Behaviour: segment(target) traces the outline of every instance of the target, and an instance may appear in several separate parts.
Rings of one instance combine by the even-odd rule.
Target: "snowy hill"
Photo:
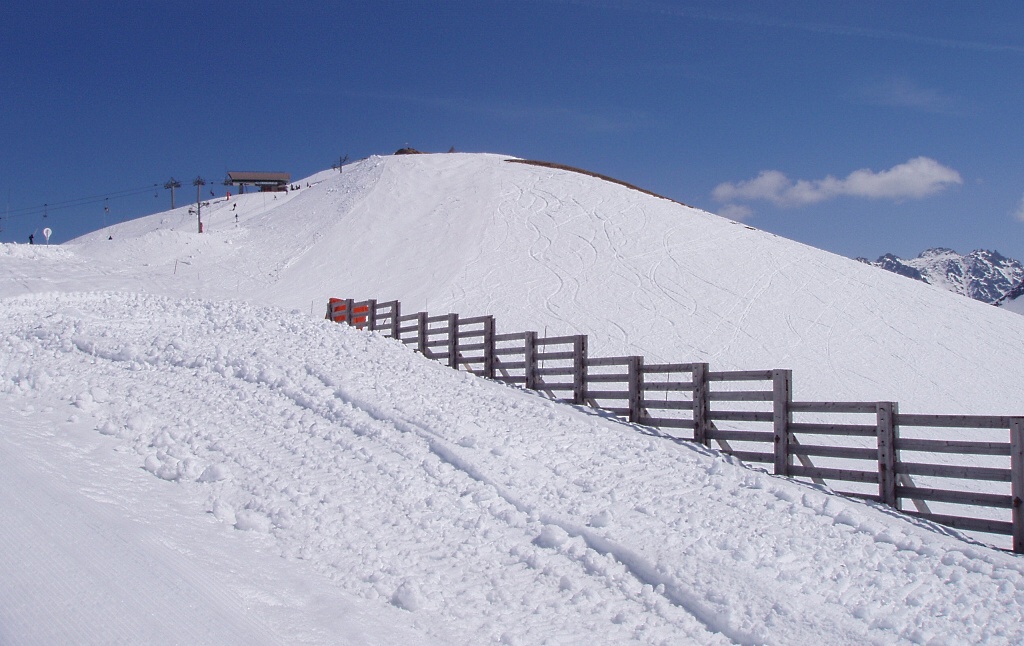
[[[0,417],[6,432],[0,436],[0,579],[0,641],[18,643],[580,643],[1019,643],[1024,637],[1024,567],[1019,558],[965,541],[954,532],[745,467],[708,449],[659,439],[594,411],[565,406],[428,362],[398,343],[321,320],[327,296],[400,298],[406,308],[496,315],[501,331],[588,332],[593,354],[642,353],[655,360],[708,361],[717,369],[792,368],[799,398],[898,399],[907,412],[1021,414],[1024,318],[662,199],[582,174],[505,162],[501,156],[452,154],[373,158],[303,180],[299,192],[239,196],[211,204],[201,236],[186,207],[111,227],[58,247],[0,245]]]
[[[950,249],[935,248],[926,250],[913,259],[903,260],[891,254],[887,254],[872,262],[862,258],[857,258],[862,262],[960,294],[986,303],[995,304],[1016,298],[1015,294],[1024,286],[1024,266],[1019,261],[1007,258],[995,251],[975,250],[966,255],[962,255]]]
[[[275,197],[259,193],[213,204],[202,236],[186,207],[116,226],[63,245],[47,280],[32,278],[40,263],[31,263],[9,286],[23,289],[116,288],[179,296],[246,299],[321,315],[327,296],[402,300],[405,310],[495,315],[502,331],[534,329],[551,334],[589,333],[594,355],[644,354],[653,361],[708,361],[714,369],[792,368],[797,398],[835,400],[898,400],[907,412],[1017,414],[1019,391],[1012,385],[1024,381],[1024,348],[1010,341],[1024,336],[1024,321],[992,308],[691,208],[578,173],[506,162],[497,155],[442,154],[378,157],[309,178],[313,187]]]

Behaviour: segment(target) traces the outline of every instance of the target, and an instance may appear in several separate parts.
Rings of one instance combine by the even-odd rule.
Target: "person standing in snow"
[[[32,245],[34,244],[34,234],[30,234],[29,237],[29,244]]]

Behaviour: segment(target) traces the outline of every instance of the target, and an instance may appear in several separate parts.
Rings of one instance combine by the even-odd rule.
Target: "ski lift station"
[[[239,187],[239,193],[245,193],[245,186],[257,186],[261,192],[286,192],[290,182],[290,174],[281,172],[259,172],[248,171],[244,172],[228,172],[226,184]]]

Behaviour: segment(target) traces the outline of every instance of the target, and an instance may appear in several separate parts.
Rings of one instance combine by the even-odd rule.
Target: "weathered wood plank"
[[[484,315],[482,316],[460,318],[459,323],[460,326],[467,326],[481,324],[485,323],[488,319],[490,315]]]
[[[663,428],[691,429],[693,425],[691,420],[664,418],[648,417],[645,421],[646,425]]]
[[[495,344],[494,340],[495,336],[495,321],[493,316],[490,314],[484,324],[484,366],[483,371],[486,378],[493,379],[495,375]]]
[[[895,420],[898,415],[898,402],[878,402],[876,411],[877,451],[879,491],[879,498],[883,503],[895,508],[899,509],[899,499],[896,491],[897,483],[896,465],[898,452],[898,438]]]
[[[575,374],[573,367],[543,368],[539,367],[535,370],[538,376],[570,376]]]
[[[789,409],[793,412],[822,413],[876,413],[876,402],[792,402]]]
[[[789,407],[792,397],[792,370],[775,369],[771,372],[773,384],[773,411],[772,415],[774,438],[774,471],[776,475],[788,476],[792,461],[790,451],[790,439],[789,426],[793,420]]]
[[[714,429],[708,431],[707,436],[709,439],[716,440],[759,442],[770,444],[774,443],[774,434],[771,432],[758,431],[724,430]]]
[[[693,372],[697,366],[702,365],[706,366],[708,364],[686,363],[671,363],[667,364],[646,364],[644,367],[645,374],[660,374],[682,372]]]
[[[834,424],[822,424],[814,423],[792,422],[790,425],[790,432],[796,434],[810,434],[825,435],[875,437],[878,428],[874,425]]]
[[[708,398],[712,401],[773,401],[773,391],[711,391]]]
[[[628,390],[618,391],[597,391],[588,389],[587,396],[590,399],[606,399],[629,400],[630,394]]]
[[[895,491],[896,496],[902,498],[954,503],[968,505],[1012,509],[1013,499],[1012,495],[991,494],[972,492],[957,491],[918,487],[896,486]]]
[[[568,336],[550,337],[538,337],[536,344],[537,346],[560,345],[573,345],[577,339],[577,335],[566,335]]]
[[[1009,428],[1011,417],[991,416],[957,415],[936,415],[908,414],[900,413],[897,419],[898,426],[915,426],[949,428]]]
[[[772,381],[773,370],[761,370],[759,371],[717,371],[708,373],[708,380],[713,382],[726,381]]]
[[[873,471],[869,472],[865,471],[819,467],[809,467],[801,465],[792,465],[790,471],[790,475],[794,477],[820,478],[827,480],[836,480],[877,484],[878,474]]]
[[[587,362],[588,367],[617,366],[628,366],[633,357],[629,356],[624,356],[620,357],[588,357]]]
[[[981,519],[905,510],[901,513],[914,517],[926,519],[936,523],[957,529],[1003,535],[1012,535],[1013,525],[1009,522]]]
[[[712,426],[710,413],[709,386],[708,378],[709,367],[706,362],[692,365],[692,371],[694,387],[692,397],[693,404],[692,411],[692,427],[695,441],[708,447],[709,441],[706,434]]]
[[[509,384],[526,384],[526,376],[496,376],[496,381]]]
[[[377,322],[377,303],[376,299],[369,299],[366,301],[367,305],[367,328],[371,331],[375,331]]]
[[[774,422],[774,416],[772,412],[731,411],[711,410],[709,418],[716,421],[737,421],[760,422]]]
[[[495,348],[494,352],[496,356],[506,356],[525,355],[525,347],[516,347],[514,348]]]
[[[572,391],[574,387],[574,384],[570,382],[556,382],[538,381],[536,390],[563,391]]]
[[[521,341],[525,340],[528,333],[526,332],[520,332],[518,333],[513,333],[495,334],[495,342]]]
[[[533,390],[537,390],[537,333],[533,331],[525,333],[525,337],[523,340],[523,352],[524,360],[523,370],[526,374],[526,388]]]
[[[1006,469],[952,465],[944,465],[908,463],[899,460],[896,464],[896,472],[911,475],[918,475],[953,478],[971,480],[980,480],[1000,482],[1011,482],[1011,469]]]
[[[526,360],[521,360],[511,361],[501,357],[496,354],[495,357],[495,362],[508,370],[524,370],[526,367]],[[519,355],[525,358],[521,351]]]
[[[426,344],[428,339],[427,320],[427,313],[422,311],[417,313],[417,325],[418,349],[420,353],[426,355],[428,350]]]
[[[628,368],[628,395],[629,421],[636,423],[641,421],[644,416],[644,409],[642,405],[644,390],[644,374],[643,370],[644,360],[642,356],[632,356]]]
[[[1015,417],[1011,419],[1010,427],[1011,441],[1011,476],[1012,516],[1011,529],[1013,540],[1013,552],[1018,553],[1024,552],[1024,501],[1024,418]]]
[[[573,400],[574,404],[580,405],[585,403],[587,384],[587,371],[588,337],[585,335],[578,335],[574,338],[573,349],[573,364],[574,374],[573,379],[574,383]]]
[[[570,361],[574,359],[575,355],[573,351],[568,351],[564,352],[536,352],[536,357],[538,361]]]
[[[877,461],[878,453],[876,449],[870,448],[812,445],[800,444],[790,444],[790,452],[795,455],[798,454],[810,456],[844,458],[848,459]]]
[[[949,453],[971,455],[988,455],[1007,456],[1011,455],[1011,444],[1003,442],[979,442],[923,439],[914,439],[898,438],[895,446],[902,451],[910,451],[934,453]]]
[[[728,451],[728,454],[744,462],[753,463],[759,463],[770,464],[774,462],[774,455],[772,454],[746,451]]]
[[[391,337],[398,340],[400,337],[399,328],[401,317],[400,301],[395,300],[393,303],[391,323]]]
[[[624,373],[622,374],[588,374],[587,379],[588,383],[630,383],[630,373]]]

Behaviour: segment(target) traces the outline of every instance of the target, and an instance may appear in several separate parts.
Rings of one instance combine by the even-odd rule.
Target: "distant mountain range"
[[[916,258],[905,260],[891,254],[886,254],[873,261],[858,257],[859,261],[984,302],[996,305],[1002,305],[1024,295],[1024,264],[1014,259],[1004,257],[996,251],[976,250],[964,256],[949,248],[933,248],[923,252]]]

